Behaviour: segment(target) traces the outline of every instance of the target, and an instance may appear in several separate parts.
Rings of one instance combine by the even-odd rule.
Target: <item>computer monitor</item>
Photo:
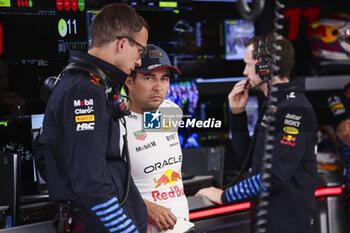
[[[31,115],[31,128],[34,129],[40,129],[42,125],[44,117],[44,114],[35,114]]]
[[[259,101],[258,96],[252,95],[254,96],[249,96],[245,110],[246,110],[247,116],[247,125],[250,137],[251,136],[255,133],[254,132],[255,126],[257,121],[259,117]],[[229,135],[229,139],[233,138],[232,137],[232,132],[230,131]],[[232,123],[230,120],[229,125],[233,124]],[[228,114],[231,114],[231,111],[229,111]],[[227,119],[231,119],[230,117]]]
[[[254,22],[252,20],[234,19],[228,19],[224,21],[225,43],[225,60],[242,60],[244,57],[246,46],[245,46],[247,41],[254,36],[255,32],[254,26]]]
[[[182,149],[183,156],[182,171],[182,176],[184,180],[192,178],[199,175],[213,175],[213,185],[221,188],[223,184],[224,163],[225,153],[225,148],[221,146],[217,147],[213,147],[191,148],[186,148]]]
[[[38,191],[38,176],[34,157],[32,156],[21,156],[21,194],[36,194]]]
[[[31,116],[31,127],[32,137],[32,141],[33,143],[36,137],[40,131],[40,129],[42,125],[44,117],[44,114],[34,114],[32,115]]]
[[[34,143],[35,138],[37,137],[40,132],[40,129],[42,125],[44,117],[44,114],[35,114],[31,115],[31,124],[32,142]],[[45,189],[47,188],[45,180],[43,179],[35,166],[35,162],[34,164],[33,170],[37,175],[37,179],[36,177],[40,189]]]
[[[166,99],[171,101],[175,103],[182,109],[183,113],[184,119],[196,117],[197,103],[198,103],[199,95],[197,87],[194,81],[172,81],[170,85],[168,92],[166,96]],[[198,134],[194,132],[191,128],[187,127],[178,130],[180,143],[182,148],[187,147],[199,147],[198,138]]]
[[[194,81],[180,81],[176,82],[171,82],[169,88],[168,92],[166,96],[166,99],[171,101],[175,103],[181,108],[183,109],[183,114],[189,114],[193,115],[194,114],[197,107],[198,99],[199,99],[199,95],[197,87]]]
[[[247,114],[247,119],[248,129],[250,136],[252,136],[254,132],[255,126],[259,116],[259,109],[258,100],[257,96],[250,96],[248,99],[246,110]]]

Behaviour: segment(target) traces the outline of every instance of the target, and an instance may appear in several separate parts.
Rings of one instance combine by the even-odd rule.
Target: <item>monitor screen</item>
[[[31,124],[32,142],[33,142],[40,132],[40,129],[42,125],[44,117],[44,114],[35,114],[31,115]],[[46,189],[46,183],[44,179],[41,176],[39,172],[35,172],[36,175],[37,173],[37,177],[36,179],[39,185],[43,185],[39,187],[42,189]],[[34,169],[36,169],[35,166]]]
[[[195,4],[191,3],[186,4],[191,7],[171,11],[171,10],[149,8],[145,9],[137,8],[138,12],[142,15],[149,24],[149,36],[148,43],[156,44],[166,51],[170,58],[173,65],[180,69],[182,78],[193,79],[198,77],[208,79],[212,78],[235,77],[241,76],[244,65],[242,61],[243,57],[232,59],[225,59],[225,34],[224,23],[226,19],[238,19],[240,16],[236,13],[235,4],[220,2],[213,4],[202,2],[196,2]],[[245,29],[250,30],[247,25],[253,26],[253,21],[246,21]],[[217,7],[219,14],[213,14],[213,7]],[[234,20],[239,22],[241,28],[241,21]],[[163,26],[166,21],[166,27]],[[236,27],[234,30],[239,31]]]
[[[1,8],[0,21],[0,59],[45,59],[54,58],[58,56],[57,45],[57,30],[56,17],[57,19],[56,11],[45,9],[35,9],[23,8],[21,9],[14,6],[7,8]]]
[[[34,114],[32,115],[31,116],[31,128],[32,130],[36,129],[40,129],[42,125],[44,117],[44,114]]]
[[[256,96],[252,95],[254,96],[249,96],[245,110],[246,110],[247,116],[247,125],[250,137],[251,136],[255,133],[254,132],[255,126],[257,121],[259,117],[259,101],[258,96]],[[229,138],[231,139],[232,137],[232,133],[230,130]],[[232,120],[228,123],[231,125],[232,124]],[[231,114],[231,111],[228,111],[229,114]],[[227,119],[231,119],[230,117]]]
[[[255,32],[254,27],[254,22],[250,20],[245,20],[241,19],[237,20],[229,19],[231,20],[224,20],[225,43],[225,60],[242,60],[244,57],[246,47],[245,45],[248,40],[253,37]]]
[[[171,83],[167,94],[166,99],[171,101],[175,103],[182,109],[184,118],[195,118],[196,116],[197,107],[199,96],[198,90],[196,85],[194,81],[181,81],[177,82],[173,82]],[[181,146],[186,148],[189,144],[191,141],[193,147],[199,147],[199,143],[197,137],[199,136],[190,128],[179,128],[179,138]]]
[[[31,116],[31,133],[32,141],[33,143],[35,139],[40,132],[40,129],[42,125],[44,117],[44,114],[34,114],[32,115]]]
[[[94,17],[101,11],[99,10],[88,10],[86,11],[87,25],[86,23],[87,27],[87,31],[88,45],[89,49],[91,46],[91,30],[92,24]]]
[[[197,104],[199,96],[198,90],[196,85],[194,81],[182,81],[178,82],[172,82],[170,85],[166,98],[167,99],[175,103],[183,110],[183,114],[186,115],[190,114],[192,115],[194,114],[197,107]]]
[[[22,155],[21,158],[21,194],[35,194],[37,191],[37,185],[38,179],[37,174],[34,157],[30,155],[26,156]]]
[[[252,136],[254,132],[255,126],[259,116],[259,111],[258,100],[257,96],[250,96],[248,99],[246,110],[247,114],[247,119],[248,129],[250,136]]]

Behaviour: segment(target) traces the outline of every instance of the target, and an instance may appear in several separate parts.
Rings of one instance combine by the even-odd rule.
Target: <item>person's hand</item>
[[[244,88],[247,87],[251,86],[250,85],[247,80],[243,80],[243,81],[238,82],[233,88],[231,92],[229,93],[228,98],[230,107],[233,114],[238,114],[244,112],[245,108],[247,104],[248,98],[248,90]]]
[[[173,229],[175,224],[176,224],[176,218],[172,212],[168,209],[165,207],[146,200],[144,200],[147,208],[148,216],[148,221],[155,226],[158,230],[159,231]]]
[[[212,187],[207,187],[209,188],[204,188],[199,190],[195,195],[205,197],[211,201],[220,204],[222,204],[221,196],[223,192],[223,190],[218,188]]]

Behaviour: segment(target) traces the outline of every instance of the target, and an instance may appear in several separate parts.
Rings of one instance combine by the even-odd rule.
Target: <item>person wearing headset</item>
[[[120,128],[119,121],[115,116],[118,109],[114,109],[109,100],[109,95],[117,96],[127,77],[136,67],[141,65],[141,57],[145,54],[148,37],[148,26],[146,22],[136,11],[125,4],[116,3],[104,6],[94,19],[92,25],[92,44],[88,53],[80,51],[72,51],[67,66],[77,66],[86,68],[65,69],[61,74],[59,80],[48,101],[36,151],[37,155],[43,155],[50,199],[60,204],[58,219],[58,232],[87,232],[91,233],[114,232],[147,232],[147,209],[132,179],[126,196],[127,166],[121,154],[121,148],[115,143],[120,137]]]
[[[173,121],[182,118],[182,111],[180,107],[174,103],[165,99],[167,93],[169,88],[170,80],[173,75],[181,75],[180,71],[172,65],[166,52],[156,45],[150,44],[146,46],[148,52],[142,60],[142,65],[136,68],[127,79],[125,84],[126,90],[131,101],[131,114],[126,119],[129,151],[131,163],[131,173],[136,185],[140,192],[146,204],[148,213],[148,233],[167,232],[181,233],[186,232],[190,232],[194,225],[193,223],[189,222],[189,210],[188,203],[183,188],[183,184],[181,176],[182,152],[177,131],[177,127],[155,129],[145,127],[148,123],[153,124],[163,123],[160,121],[166,117],[166,112],[170,112],[174,116]],[[147,119],[151,121],[146,123]]]
[[[228,98],[231,111],[232,125],[232,145],[238,161],[242,164],[248,155],[248,163],[251,167],[251,176],[223,190],[213,187],[201,189],[196,195],[205,197],[214,202],[227,204],[251,200],[251,232],[255,232],[256,218],[258,207],[258,195],[264,191],[269,191],[267,211],[266,233],[280,233],[311,232],[312,215],[314,203],[314,196],[317,180],[316,152],[317,148],[317,120],[313,108],[304,94],[304,79],[291,79],[290,75],[294,62],[294,49],[289,40],[279,35],[280,40],[276,41],[281,50],[274,50],[275,38],[273,34],[268,34],[264,37],[256,36],[248,41],[244,58],[245,68],[243,73],[248,79],[237,83],[229,94]],[[270,82],[271,88],[278,88],[273,94],[277,101],[268,107],[264,102],[252,139],[249,136],[247,125],[247,118],[245,110],[248,98],[248,89],[254,89],[262,92],[266,97],[270,91],[266,82]],[[270,176],[270,186],[265,188],[262,184],[261,172],[262,159],[264,152],[265,133],[267,125],[266,119],[271,116],[275,118],[273,136],[272,147],[269,151],[272,155],[270,162],[271,166],[267,171]],[[274,64],[279,68],[271,78],[269,74]],[[273,52],[281,59],[276,61],[272,56]]]
[[[331,122],[335,130],[336,134],[339,139],[339,143],[345,164],[345,170],[346,168],[345,176],[345,180],[346,188],[344,197],[344,201],[348,212],[350,212],[350,81],[343,89],[343,91],[329,96],[327,100],[328,102],[329,111],[331,112]]]

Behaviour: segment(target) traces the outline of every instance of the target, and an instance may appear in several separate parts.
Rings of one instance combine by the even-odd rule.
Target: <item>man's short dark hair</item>
[[[252,54],[253,59],[257,59],[259,42],[262,39],[266,45],[268,50],[270,54],[275,54],[281,58],[280,60],[276,60],[276,65],[280,68],[275,74],[282,78],[286,76],[290,80],[290,75],[294,65],[295,53],[293,46],[289,40],[282,35],[278,34],[282,39],[276,40],[272,32],[263,36],[256,36],[252,38],[247,42],[246,46],[253,44],[254,48]],[[267,55],[266,49],[260,49],[260,55]],[[274,49],[273,43],[275,43],[283,49],[280,50]]]
[[[92,24],[91,33],[92,40],[91,44],[91,48],[96,47],[100,47],[106,44],[115,40],[117,36],[128,36],[134,38],[136,33],[140,32],[144,26],[147,31],[148,29],[148,25],[146,21],[132,8],[125,4],[119,3],[115,3],[104,6],[102,9],[95,17]]]

